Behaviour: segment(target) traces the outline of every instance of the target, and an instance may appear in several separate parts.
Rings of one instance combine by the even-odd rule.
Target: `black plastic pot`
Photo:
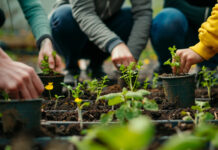
[[[188,75],[180,76],[160,76],[160,77],[162,80],[163,84],[164,92],[168,100],[173,103],[177,103],[179,107],[189,107],[195,104],[195,74],[190,75],[186,74]]]
[[[63,82],[64,76],[65,75],[59,74],[58,74],[54,76],[45,75],[41,73],[39,74],[38,74],[40,78],[44,85],[44,86],[48,85],[49,82],[52,82],[53,84],[53,90],[49,91],[51,92],[51,96],[54,97],[55,94],[60,95],[62,94],[62,87],[61,82]],[[49,92],[46,90],[45,91],[44,89],[43,96],[47,97],[49,96]]]
[[[3,116],[2,117],[2,124],[5,132],[8,132],[8,130],[10,130],[9,132],[12,132],[17,131],[18,127],[19,129],[20,130],[25,130],[29,131],[34,130],[39,130],[40,126],[41,112],[41,108],[42,100],[28,100],[24,101],[12,100],[10,101],[0,100],[0,112]],[[11,130],[10,128],[11,126]]]

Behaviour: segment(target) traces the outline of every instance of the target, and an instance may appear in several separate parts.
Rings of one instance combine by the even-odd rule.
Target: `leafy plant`
[[[57,105],[59,99],[65,97],[63,96],[59,96],[56,94],[55,93],[55,97],[56,99],[54,109],[56,109]]]
[[[146,117],[145,117],[139,116],[141,117],[135,118],[128,123],[129,124],[123,125],[118,124],[111,126],[98,126],[91,129],[88,133],[82,140],[76,139],[74,137],[73,141],[74,145],[75,143],[79,150],[131,150],[135,150],[146,149],[149,145],[153,138],[154,134],[154,126],[150,120]]]
[[[99,98],[102,92],[103,88],[107,86],[105,83],[108,81],[108,76],[104,76],[103,78],[102,76],[102,80],[98,82],[97,95],[96,100]]]
[[[134,91],[137,85],[137,81],[139,76],[139,72],[141,68],[142,64],[143,65],[140,61],[137,65],[135,62],[131,62],[129,66],[125,67],[124,65],[121,65],[120,70],[122,74],[121,79],[125,79],[124,80],[132,92],[133,91]]]
[[[216,70],[212,71],[210,71],[204,66],[203,66],[201,71],[199,73],[200,77],[202,74],[203,80],[202,79],[201,84],[203,87],[207,87],[208,93],[208,97],[211,98],[211,87],[216,86],[214,85],[218,85],[218,79],[213,76],[216,72]]]
[[[176,75],[180,74],[179,73],[180,65],[180,57],[176,55],[176,51],[177,49],[175,45],[172,47],[170,47],[168,48],[171,54],[171,58],[169,59],[165,62],[164,61],[164,65],[170,65],[171,67],[175,67],[176,69]]]
[[[204,112],[210,109],[210,106],[208,102],[206,102],[196,101],[196,105],[191,107],[193,111],[194,110],[196,111],[193,119],[193,117],[192,117],[190,112],[188,112],[182,111],[181,114],[184,115],[183,120],[191,120],[196,124],[194,125],[199,125],[199,123],[205,122],[205,121],[213,119],[214,117],[211,113],[207,112]]]
[[[157,85],[159,77],[158,73],[154,73],[154,76],[152,80],[152,86],[153,90],[155,88],[157,88],[158,84]]]
[[[89,80],[84,81],[87,85],[87,90],[91,93],[96,93],[96,91],[98,88],[98,80],[96,79],[92,80],[91,81]]]
[[[43,60],[41,62],[42,71],[44,75],[48,75],[55,74],[57,73],[53,71],[49,66],[49,61],[48,63],[49,57],[45,55],[43,58]],[[56,57],[56,52],[54,51],[53,50],[52,54],[55,60],[57,59],[55,59]]]
[[[1,96],[2,96],[4,100],[9,101],[10,101],[9,95],[4,91],[1,91]]]
[[[122,89],[124,90],[120,93],[112,93],[99,97],[99,99],[106,100],[108,100],[108,105],[111,106],[121,104],[121,105],[115,112],[116,117],[122,122],[125,122],[141,115],[141,109],[143,108],[148,110],[152,110],[154,111],[158,110],[158,106],[155,101],[149,100],[143,96],[145,96],[151,93],[147,91],[142,89],[134,92],[132,91],[127,91],[126,87]]]
[[[72,93],[72,97],[75,98],[79,98],[83,93],[84,95],[83,89],[82,91],[83,85],[84,84],[78,83],[78,84],[75,88],[74,90],[71,85],[68,85],[64,83],[61,83],[61,85],[62,85],[66,88],[67,88],[68,93],[68,97],[69,99]]]
[[[80,123],[80,128],[83,129],[83,124],[82,111],[83,107],[86,107],[90,105],[90,103],[88,102],[83,102],[83,100],[79,98],[75,98],[74,102],[75,101],[77,105],[78,116],[78,120]]]
[[[147,86],[151,83],[148,82],[149,80],[147,77],[144,82],[144,85],[143,86],[145,90],[149,87]]]

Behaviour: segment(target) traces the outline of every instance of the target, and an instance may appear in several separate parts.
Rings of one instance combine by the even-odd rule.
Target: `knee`
[[[152,23],[151,32],[151,36],[156,34],[160,35],[162,34],[165,36],[173,36],[178,35],[179,32],[181,34],[187,32],[188,28],[188,22],[186,18],[183,13],[178,10],[179,9],[171,8],[165,8],[153,19]]]
[[[72,9],[70,5],[68,4],[65,5],[63,5],[59,7],[55,10],[51,16],[50,21],[50,25],[52,32],[53,32],[57,31],[56,32],[61,30],[66,29],[66,28],[72,20],[73,16],[72,18]]]

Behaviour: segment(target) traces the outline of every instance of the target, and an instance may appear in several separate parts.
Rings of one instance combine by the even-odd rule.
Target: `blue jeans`
[[[196,44],[199,42],[198,35],[198,29],[201,25],[196,25],[186,18],[186,17],[182,12],[177,9],[173,8],[165,8],[154,18],[152,22],[151,33],[151,41],[154,49],[158,57],[160,65],[164,65],[162,64],[171,57],[168,48],[174,45],[179,49],[188,47]],[[216,55],[208,61],[203,61],[205,62],[198,64],[201,66],[205,65],[206,66],[212,69],[213,69],[217,66],[218,62],[218,55]]]
[[[55,42],[55,47],[58,52],[59,53],[64,56],[66,64],[66,69],[71,70],[78,70],[78,59],[86,58],[91,60],[90,68],[93,68],[101,66],[104,60],[110,56],[110,54],[102,51],[93,43],[89,40],[85,33],[82,32],[79,26],[75,20],[72,15],[72,8],[70,4],[66,4],[59,7],[55,11],[51,17],[50,24],[52,32],[53,37]],[[128,7],[119,11],[119,12],[110,18],[104,21],[108,28],[114,32],[125,42],[127,42],[129,36],[133,25],[133,20],[131,11]]]

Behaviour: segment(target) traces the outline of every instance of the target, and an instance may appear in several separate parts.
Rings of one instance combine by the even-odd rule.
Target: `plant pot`
[[[160,76],[160,77],[162,80],[164,91],[164,92],[166,96],[169,101],[170,102],[178,104],[179,107],[189,107],[195,104],[195,74],[190,75],[186,74],[188,75],[180,76]]]
[[[41,112],[41,108],[42,100],[37,100],[39,99],[35,100],[28,100],[24,101],[12,100],[10,101],[0,100],[0,112],[2,115],[2,119],[3,131],[7,133],[9,132],[13,132],[19,130],[25,130],[29,131],[34,130],[39,130],[40,126]]]
[[[54,97],[55,94],[60,95],[62,94],[62,87],[61,82],[63,82],[64,76],[65,75],[60,74],[54,75],[56,76],[45,75],[41,73],[39,74],[38,74],[40,78],[44,85],[44,86],[48,85],[49,82],[52,82],[53,84],[53,90],[49,91],[51,92],[51,96]],[[49,97],[49,93],[46,89],[45,91],[44,89],[43,96],[48,97]]]

